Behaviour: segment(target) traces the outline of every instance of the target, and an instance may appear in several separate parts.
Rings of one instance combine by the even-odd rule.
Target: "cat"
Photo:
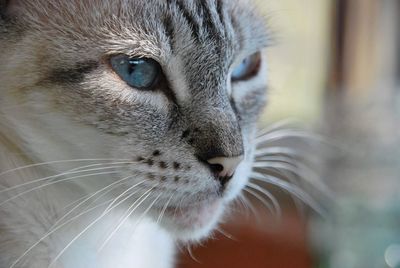
[[[0,2],[0,253],[0,268],[41,268],[45,267],[84,268],[169,268],[174,266],[176,244],[195,243],[210,236],[248,182],[254,160],[257,121],[267,101],[267,68],[265,51],[270,41],[270,33],[264,17],[258,13],[250,1],[242,0],[4,0]]]

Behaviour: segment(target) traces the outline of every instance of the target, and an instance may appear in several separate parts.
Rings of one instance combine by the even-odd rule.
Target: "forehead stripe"
[[[223,20],[220,13],[222,10],[222,4],[219,4],[219,9],[219,13],[217,8],[215,3],[212,4],[205,0],[197,0],[197,4],[200,5],[200,9],[205,13],[203,17],[203,21],[205,22],[205,26],[209,33],[213,38],[217,38],[224,39],[224,32],[225,26],[223,22]],[[217,0],[217,2],[221,2],[219,1]],[[214,14],[215,16],[212,15]]]
[[[200,34],[201,25],[198,19],[191,11],[189,11],[184,3],[184,1],[182,2],[178,0],[167,0],[168,5],[175,7],[176,10],[180,12],[182,16],[187,22],[190,27],[191,27],[193,36],[196,41],[200,42],[201,39]]]
[[[168,40],[171,52],[174,53],[175,51],[175,44],[174,46],[175,40],[175,31],[174,24],[173,20],[170,15],[166,14],[162,21],[163,22],[165,34]]]

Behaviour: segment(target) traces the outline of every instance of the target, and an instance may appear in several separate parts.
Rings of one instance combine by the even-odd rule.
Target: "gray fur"
[[[256,122],[265,102],[265,84],[261,74],[252,81],[231,83],[229,78],[231,69],[246,57],[264,48],[269,42],[264,20],[249,7],[248,1],[234,0],[94,0],[90,1],[70,0],[15,0],[10,3],[0,2],[2,18],[0,24],[0,61],[0,151],[4,154],[0,171],[16,166],[11,161],[15,156],[19,165],[54,160],[54,156],[64,159],[71,155],[76,158],[90,157],[128,159],[139,162],[129,169],[120,171],[122,175],[135,174],[134,183],[145,178],[147,187],[156,180],[166,189],[154,207],[161,208],[170,199],[172,208],[227,195],[218,180],[214,179],[204,161],[215,156],[231,157],[246,154],[246,160],[251,161],[252,140]],[[7,267],[34,241],[41,237],[54,219],[58,205],[52,202],[53,195],[47,193],[42,196],[23,196],[23,200],[35,199],[26,210],[19,200],[13,200],[10,206],[0,206],[0,267]],[[153,58],[160,63],[166,78],[160,88],[150,92],[143,92],[129,87],[112,71],[108,62],[110,57],[119,54]],[[46,263],[54,256],[52,240],[44,242],[17,267],[28,267],[30,260]],[[29,221],[35,214],[30,210],[56,211],[30,223],[38,228],[32,233],[24,231],[19,235],[15,230],[22,227],[21,221]],[[69,191],[86,193],[94,184],[60,185],[66,200],[75,198]],[[33,175],[29,174],[22,179],[9,178],[0,185],[11,187]],[[177,232],[167,218],[161,225],[172,233]],[[184,239],[193,240],[207,235],[209,230],[200,236],[184,234]],[[0,201],[9,198],[11,193],[0,193]],[[35,172],[42,176],[49,171],[38,168]],[[39,146],[36,138],[46,140],[46,144]],[[13,104],[16,110],[6,110],[8,104]],[[105,179],[104,184],[117,179],[112,177]],[[5,249],[6,242],[16,245]],[[95,133],[93,137],[80,133]],[[49,152],[63,147],[58,153]]]

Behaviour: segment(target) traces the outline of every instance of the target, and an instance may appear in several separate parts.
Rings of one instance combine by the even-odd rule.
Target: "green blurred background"
[[[301,120],[317,120],[321,114],[322,104],[327,78],[330,44],[331,19],[333,3],[327,0],[304,0],[300,1],[292,0],[259,0],[257,4],[261,6],[274,40],[273,44],[268,50],[269,74],[270,87],[269,91],[270,101],[263,119],[264,122],[271,122],[290,117],[295,117]]]

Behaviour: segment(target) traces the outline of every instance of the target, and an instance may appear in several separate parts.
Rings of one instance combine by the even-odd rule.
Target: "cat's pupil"
[[[118,55],[111,58],[111,63],[112,67],[117,74],[130,86],[139,89],[151,89],[157,82],[161,72],[160,67],[158,63],[152,59],[146,58],[130,58],[125,55]]]

